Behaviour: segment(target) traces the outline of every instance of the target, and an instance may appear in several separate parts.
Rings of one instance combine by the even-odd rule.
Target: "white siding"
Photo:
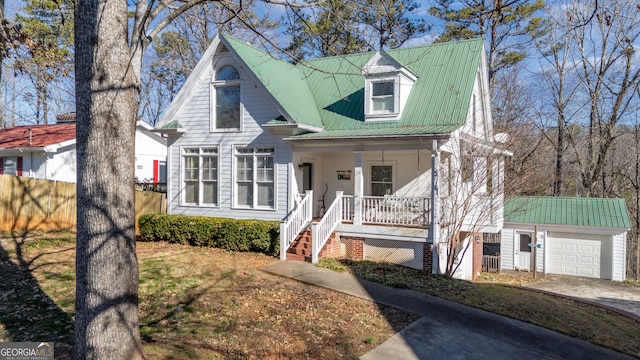
[[[41,170],[44,165],[45,179],[68,182],[76,182],[76,149],[74,145],[61,149],[59,149],[57,153],[51,155],[40,167]]]
[[[612,272],[612,280],[617,281],[624,281],[626,277],[626,231],[625,233],[614,235],[612,238],[613,241],[612,246],[612,261],[613,265]]]
[[[545,253],[546,251],[545,231],[538,229],[537,236],[535,240],[539,247],[540,248],[532,249],[531,256],[531,261],[533,261],[534,251],[536,251],[536,272],[545,272]],[[534,241],[533,237],[531,241]]]
[[[484,138],[493,134],[485,134],[486,130],[485,122],[489,120],[485,119],[488,115],[484,108],[484,99],[487,95],[483,90],[481,86],[482,81],[481,79],[480,72],[477,72],[472,95],[471,96],[465,125],[462,131],[477,137]]]
[[[508,270],[514,270],[514,240],[515,230],[507,228],[503,228],[501,234],[501,241],[500,252],[501,260],[500,258],[501,265],[501,269]]]
[[[22,154],[23,158],[23,176],[27,177],[40,178],[45,179],[46,174],[45,171],[46,167],[44,165],[46,158],[46,154],[42,152],[30,152]],[[75,179],[72,181],[75,182]]]
[[[249,73],[235,63],[242,79],[241,92],[241,101],[243,105],[242,131],[232,132],[210,132],[210,82],[213,71],[212,67],[201,76],[188,98],[170,121],[178,120],[185,130],[181,137],[169,139],[168,177],[169,181],[168,198],[170,213],[251,219],[260,219],[281,220],[288,213],[288,163],[291,162],[292,152],[290,146],[282,141],[282,136],[272,134],[268,129],[264,129],[261,125],[279,116],[272,102],[262,90],[253,83]],[[275,189],[276,210],[234,209],[234,146],[274,147]],[[218,147],[219,176],[218,180],[219,196],[219,207],[185,206],[181,204],[182,173],[180,152],[182,147],[195,147],[197,146]]]

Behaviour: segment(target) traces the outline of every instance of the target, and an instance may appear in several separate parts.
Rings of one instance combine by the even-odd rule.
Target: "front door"
[[[313,164],[311,163],[303,163],[302,165],[301,163],[302,173],[302,192],[305,193],[307,189],[308,190],[312,190],[313,188]]]
[[[515,246],[515,268],[519,270],[531,271],[531,248],[528,244],[532,243],[532,235],[530,234],[520,233],[518,236]]]

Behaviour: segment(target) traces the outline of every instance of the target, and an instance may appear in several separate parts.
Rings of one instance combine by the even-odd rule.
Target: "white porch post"
[[[431,181],[432,186],[431,189],[431,213],[429,237],[433,244],[432,263],[432,274],[439,274],[440,252],[440,227],[439,220],[440,222],[439,209],[440,204],[439,189],[439,162],[440,164],[438,144],[437,140],[432,141],[431,161],[432,174]]]
[[[363,181],[362,160],[362,152],[355,152],[354,180],[354,194],[353,201],[354,199],[353,207],[354,211],[353,224],[356,225],[362,225],[362,205],[363,187],[364,179]]]
[[[289,162],[287,167],[288,173],[288,199],[287,214],[295,207],[295,198],[297,191],[298,193],[297,187],[295,183],[295,172],[293,163]]]

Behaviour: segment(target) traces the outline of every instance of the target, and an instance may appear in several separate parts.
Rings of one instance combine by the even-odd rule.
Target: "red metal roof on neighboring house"
[[[74,139],[76,136],[76,123],[63,123],[65,124],[41,125],[19,126],[2,129],[0,129],[0,149],[23,148],[34,148],[43,147]],[[31,143],[29,136],[31,131]]]

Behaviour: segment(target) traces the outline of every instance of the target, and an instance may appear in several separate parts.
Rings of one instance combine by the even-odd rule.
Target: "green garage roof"
[[[508,201],[504,207],[504,222],[556,225],[584,226],[591,227],[621,228],[630,229],[631,225],[627,208],[624,199],[616,198],[582,198],[560,197],[517,197]]]

